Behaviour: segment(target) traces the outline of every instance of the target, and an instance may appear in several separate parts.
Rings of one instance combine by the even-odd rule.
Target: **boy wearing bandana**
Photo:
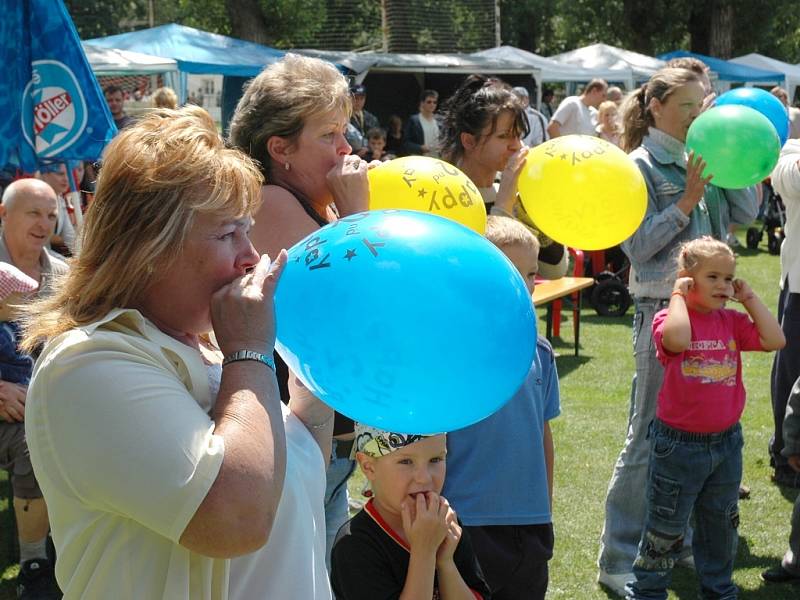
[[[440,495],[445,475],[446,440],[444,434],[430,436],[401,434],[380,430],[356,423],[355,457],[371,486],[373,495],[361,511],[340,529],[333,547],[331,561],[331,582],[335,596],[340,600],[373,600],[377,598],[428,598],[446,600],[462,600],[489,599],[489,592],[471,546],[447,500]]]

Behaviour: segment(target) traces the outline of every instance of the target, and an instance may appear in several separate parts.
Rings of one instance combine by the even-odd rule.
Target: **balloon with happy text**
[[[715,106],[734,105],[747,106],[756,110],[769,119],[775,128],[779,138],[781,146],[786,142],[789,132],[789,121],[787,109],[780,100],[767,91],[758,88],[742,87],[724,93],[715,100]]]
[[[461,170],[446,162],[432,157],[418,156],[408,156],[389,161],[369,170],[368,175],[370,187],[370,209],[410,209],[429,213],[455,220],[481,234],[485,233],[487,216],[485,206],[479,191],[473,182]]]
[[[532,149],[529,153],[518,183],[519,192],[524,208],[536,226],[549,237],[567,246],[585,250],[600,250],[616,245],[629,237],[638,227],[644,217],[647,205],[647,189],[641,172],[627,154],[614,145],[596,137],[580,135],[567,135],[550,140]]]
[[[503,253],[483,237],[448,219],[414,211],[384,210],[353,214],[318,230],[292,247],[276,293],[277,349],[290,368],[315,395],[341,413],[366,424],[403,433],[437,433],[458,429],[483,419],[502,407],[522,384],[532,364],[536,342],[536,325],[532,302],[523,279]]]
[[[748,187],[760,182],[771,173],[778,160],[781,146],[776,130],[767,118],[756,110],[746,106],[728,104],[712,108],[701,114],[691,125],[688,131],[686,142],[686,151],[692,151],[706,162],[705,176],[713,175],[712,184],[722,188],[739,189]]]

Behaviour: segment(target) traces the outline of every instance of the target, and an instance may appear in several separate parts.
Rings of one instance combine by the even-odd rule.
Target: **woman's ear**
[[[476,146],[477,141],[475,136],[473,134],[465,132],[460,133],[460,140],[462,145],[465,150],[473,150]]]
[[[284,138],[280,136],[271,136],[266,143],[268,154],[273,161],[282,165],[287,162],[289,154],[291,153],[290,143]]]
[[[653,117],[660,117],[661,110],[662,104],[660,100],[656,98],[651,98],[648,108]]]

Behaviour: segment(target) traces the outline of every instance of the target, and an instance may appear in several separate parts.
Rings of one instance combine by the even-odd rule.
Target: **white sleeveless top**
[[[282,494],[273,526],[267,544],[256,552],[230,560],[229,600],[265,600],[284,599],[332,600],[332,595],[325,563],[326,535],[324,512],[324,496],[326,483],[325,466],[319,446],[303,424],[285,405],[281,404],[287,444],[286,474]],[[221,367],[217,365],[206,365],[213,398],[217,395],[221,377]]]

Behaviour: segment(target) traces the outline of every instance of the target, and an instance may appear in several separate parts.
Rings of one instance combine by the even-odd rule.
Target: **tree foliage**
[[[800,62],[800,15],[796,0],[772,0],[768,3],[747,0],[538,0],[500,0],[502,42],[547,56],[598,41],[653,55],[680,48],[723,57],[757,52],[793,63]],[[381,44],[381,4],[388,8],[390,49],[401,51],[468,51],[493,44],[494,36],[490,23],[493,1],[481,0],[154,0],[155,24],[177,22],[198,28],[282,47],[312,47],[332,49],[378,49]],[[145,27],[148,20],[148,0],[64,0],[82,38],[87,39]]]

